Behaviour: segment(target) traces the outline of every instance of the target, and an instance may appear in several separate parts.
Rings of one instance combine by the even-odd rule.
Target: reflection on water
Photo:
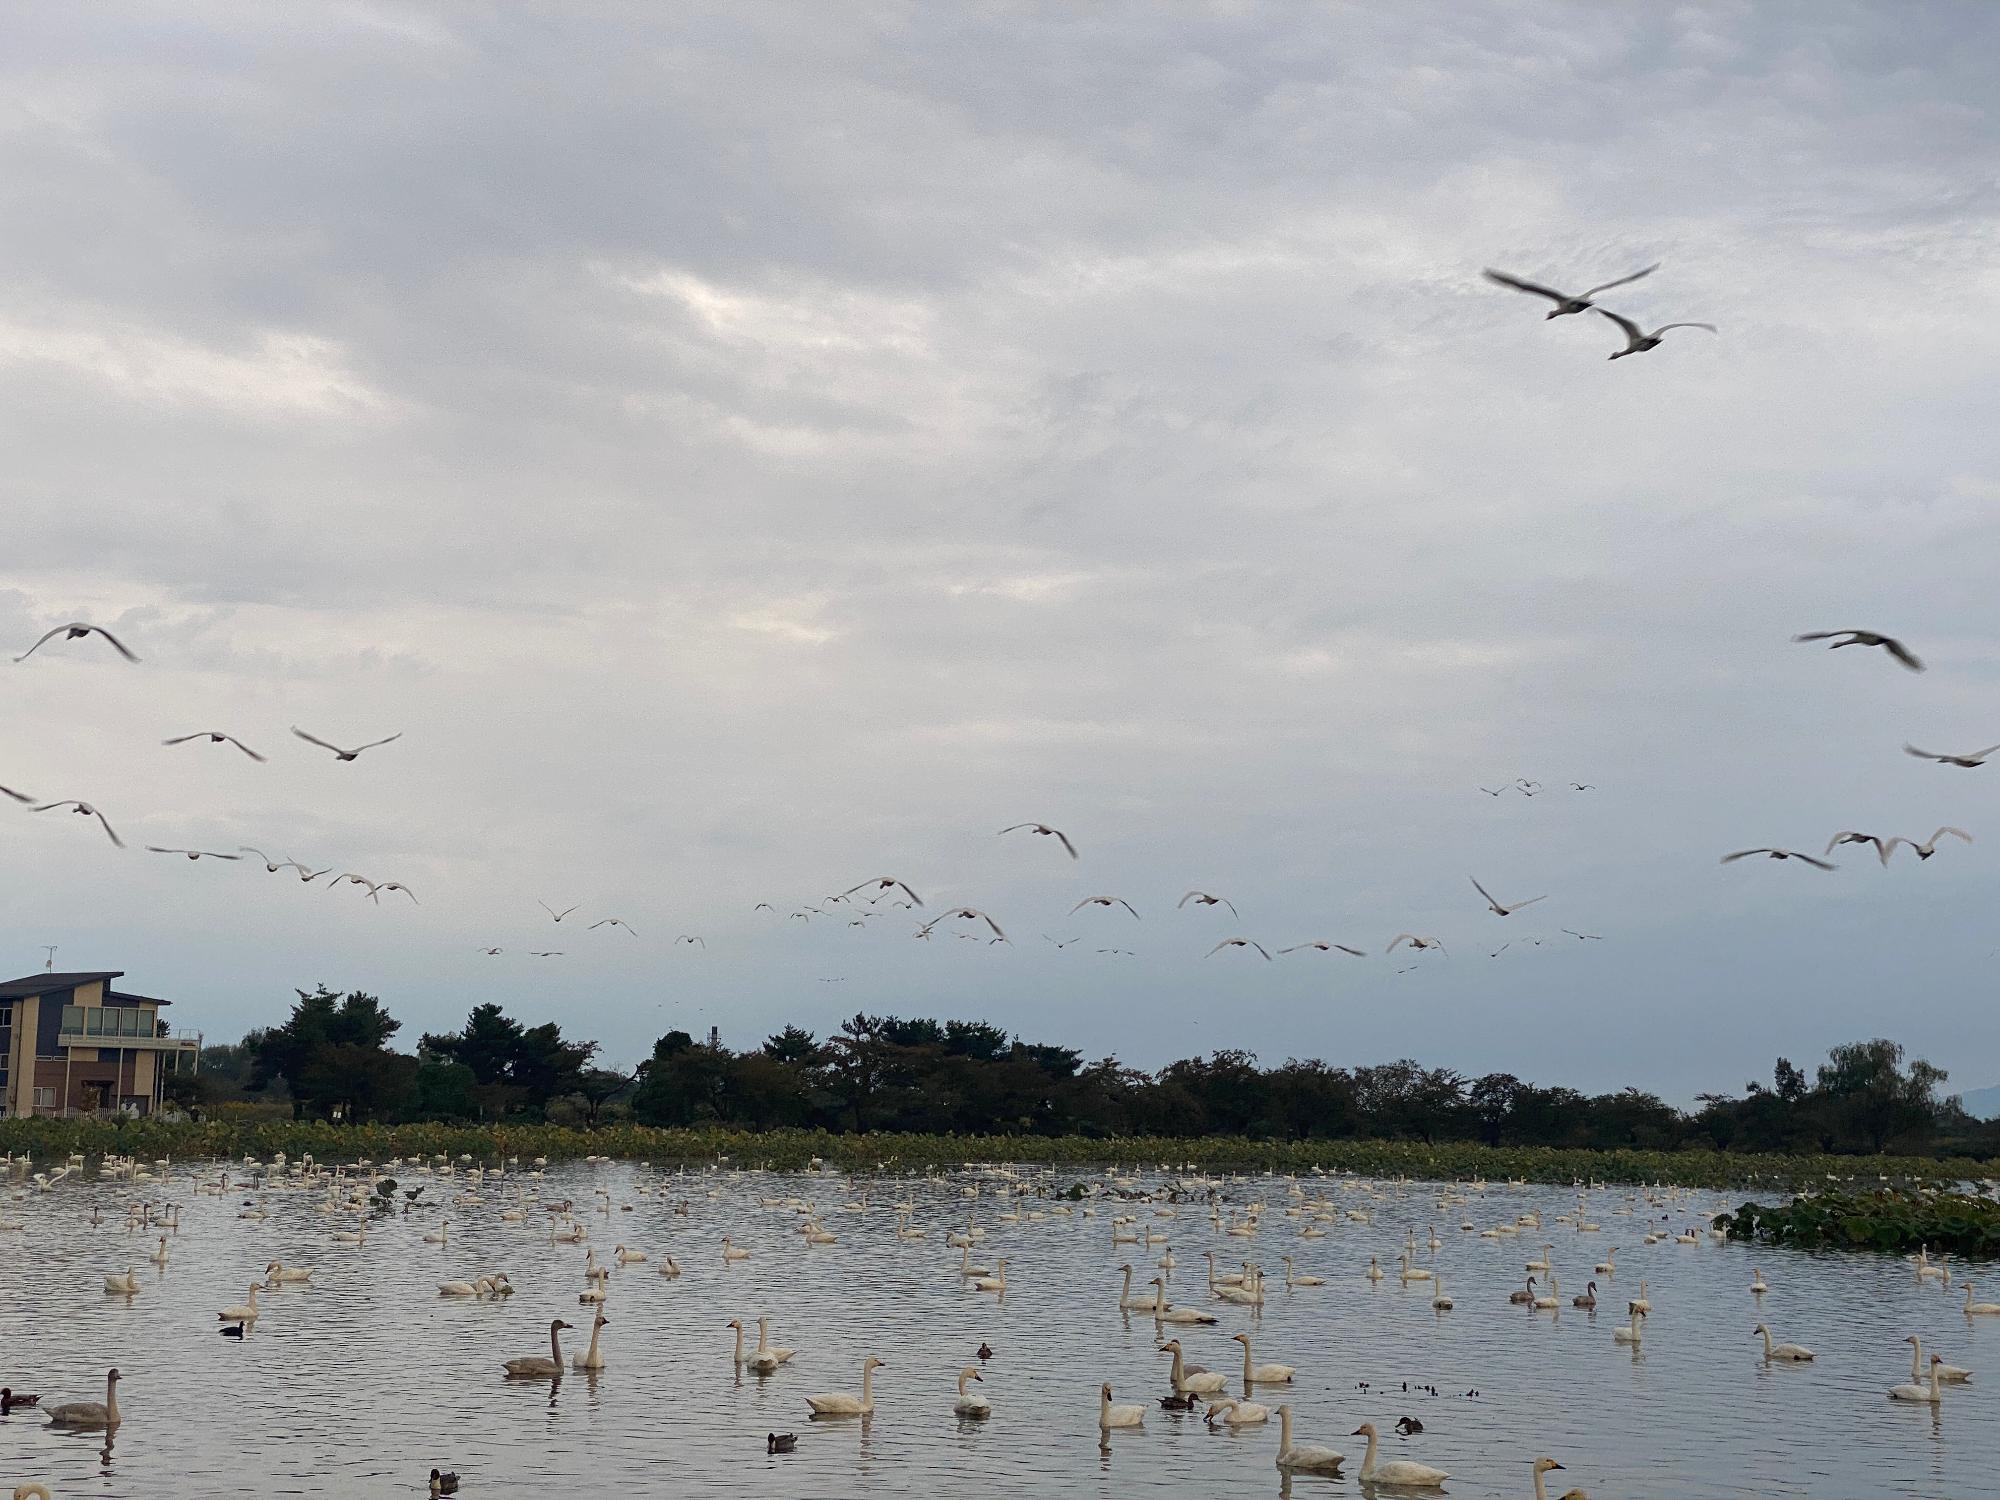
[[[1009,1201],[994,1174],[868,1182],[868,1207],[837,1177],[662,1172],[607,1163],[482,1183],[396,1171],[424,1200],[371,1214],[365,1244],[334,1242],[358,1223],[315,1185],[199,1197],[183,1168],[165,1185],[78,1178],[7,1203],[24,1229],[0,1235],[0,1382],[53,1401],[102,1400],[105,1370],[122,1369],[117,1434],[53,1432],[33,1410],[0,1419],[0,1493],[34,1479],[70,1495],[421,1494],[431,1466],[460,1472],[466,1497],[568,1488],[942,1496],[1124,1494],[1137,1484],[1203,1495],[1360,1493],[1361,1422],[1382,1431],[1382,1454],[1449,1470],[1451,1495],[1528,1497],[1537,1455],[1560,1459],[1554,1493],[1957,1497],[1990,1492],[2000,1465],[2000,1319],[1961,1315],[1962,1287],[1922,1283],[1901,1260],[1810,1255],[1712,1242],[1641,1244],[1646,1228],[1684,1229],[1719,1202],[1645,1203],[1622,1189],[1589,1192],[1579,1233],[1571,1190],[1492,1187],[1441,1205],[1439,1187],[1254,1177],[1223,1182],[1219,1224],[1202,1203]],[[1237,1430],[1157,1406],[1169,1383],[1151,1314],[1119,1309],[1122,1264],[1165,1276],[1174,1302],[1218,1318],[1164,1329],[1242,1396],[1240,1331],[1252,1332],[1256,1361],[1297,1366],[1292,1383],[1254,1388],[1273,1420]],[[1909,1378],[1909,1335],[1980,1376],[1933,1407],[1889,1402],[1887,1387]],[[604,1369],[508,1380],[505,1360],[549,1356],[548,1323],[563,1318],[566,1367],[587,1349],[596,1286],[605,1287]],[[1347,1452],[1346,1478],[1278,1472],[1278,1404],[1295,1408],[1295,1439]],[[969,1213],[986,1232],[971,1258],[1008,1262],[1004,1292],[967,1290],[948,1236]],[[258,1320],[238,1339],[216,1322],[273,1260],[313,1271],[310,1281],[261,1285]],[[1207,1295],[1205,1250],[1228,1275],[1249,1258],[1266,1268],[1263,1305],[1232,1305]],[[768,1376],[733,1365],[733,1317],[798,1352]],[[872,1416],[812,1418],[805,1395],[860,1391],[863,1358],[878,1355]],[[1559,1289],[1553,1309],[1508,1303],[1547,1241]],[[127,1203],[178,1204],[165,1263],[154,1262],[160,1226],[127,1227]],[[1147,1408],[1141,1428],[1099,1432],[1098,1387]],[[979,1363],[990,1420],[955,1417],[958,1371]],[[542,1204],[569,1199],[590,1231],[584,1243],[555,1243]],[[1756,1322],[1818,1353],[1809,1364],[1764,1363]],[[440,1297],[438,1284],[505,1272],[512,1296]],[[1643,1277],[1653,1307],[1636,1346],[1613,1342]],[[836,1244],[805,1244],[790,1199],[815,1202]],[[1408,1241],[1416,1268],[1441,1272],[1455,1306],[1433,1309],[1434,1283],[1397,1274]],[[1498,1238],[1478,1233],[1538,1210],[1546,1228]],[[111,1296],[103,1280],[132,1268],[142,1290]],[[1326,1285],[1284,1285],[1283,1255]],[[1107,1179],[1070,1169],[1046,1179],[1053,1188]],[[770,1433],[796,1434],[795,1452],[768,1453]],[[1408,1439],[1391,1430],[1402,1415],[1424,1424]],[[1569,1303],[1594,1278],[1597,1307]],[[723,1235],[752,1256],[724,1263]],[[616,1265],[620,1242],[650,1258]],[[584,1277],[593,1249],[608,1279]],[[1754,1264],[1771,1291],[1750,1294]]]

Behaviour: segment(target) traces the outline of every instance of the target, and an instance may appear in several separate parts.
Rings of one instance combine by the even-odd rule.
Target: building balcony
[[[56,1057],[69,1048],[95,1049],[99,1048],[169,1052],[199,1052],[200,1039],[190,1036],[130,1036],[113,1034],[93,1035],[75,1032],[63,1032],[58,1036]]]

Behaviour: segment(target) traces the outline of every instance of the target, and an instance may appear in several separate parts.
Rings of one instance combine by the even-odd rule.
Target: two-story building
[[[198,1070],[200,1045],[197,1038],[171,1036],[159,1013],[170,1001],[112,989],[122,971],[42,973],[0,984],[0,1116],[150,1114],[160,1107],[165,1077],[177,1072]]]

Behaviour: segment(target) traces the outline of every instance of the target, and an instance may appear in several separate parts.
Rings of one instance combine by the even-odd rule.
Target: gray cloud
[[[410,883],[422,909],[111,848],[71,820],[10,813],[17,959],[124,967],[217,1034],[263,1019],[294,983],[375,988],[419,1030],[491,996],[639,1055],[663,1026],[721,1024],[734,1041],[860,1008],[975,1015],[1147,1064],[1217,1045],[1368,1061],[1390,1055],[1684,1095],[1856,1035],[1892,1031],[1975,1087],[2000,1075],[2000,1048],[1979,1007],[1989,773],[1919,766],[1898,745],[1991,743],[1996,466],[1991,426],[1995,134],[1984,67],[2000,20],[1964,6],[1068,7],[575,6],[545,11],[331,5],[21,12],[6,17],[0,405],[8,414],[6,637],[86,616],[135,636],[143,668],[75,643],[14,668],[0,782],[100,802],[133,842],[245,842]],[[882,869],[996,913],[1014,949],[768,919]],[[1478,280],[1482,264],[1580,285],[1658,259],[1663,270],[1613,299],[1640,319],[1717,322],[1617,366],[1601,318],[1557,320]],[[1920,868],[1716,866],[1725,849],[1947,822],[1983,837]],[[1234,926],[1170,906],[1190,883],[1228,892],[1266,946],[1329,936],[1377,950],[1367,963],[1198,956]],[[1788,643],[1793,631],[1851,624],[1899,632],[1933,663],[1924,677]],[[473,950],[546,946],[537,896],[631,919],[542,966]],[[1399,929],[1445,934],[1453,955],[1400,975],[1379,949]],[[213,722],[273,754],[271,766],[157,740]],[[406,737],[347,766],[289,740],[295,721],[333,738]],[[1024,817],[1071,829],[1085,861],[993,834]],[[1503,923],[1480,912],[1465,875],[1549,901]],[[1103,930],[1143,955],[1124,964],[1038,938]],[[1146,920],[1063,913],[1100,890],[1129,896]],[[1475,790],[1518,775],[1550,785],[1532,802]]]

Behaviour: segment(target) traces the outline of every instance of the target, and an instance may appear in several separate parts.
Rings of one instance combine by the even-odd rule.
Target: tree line
[[[1376,1139],[1655,1151],[1694,1146],[1743,1152],[2000,1155],[2000,1123],[1973,1121],[1943,1089],[1946,1072],[1883,1038],[1835,1047],[1813,1075],[1780,1057],[1769,1084],[1752,1080],[1739,1092],[1705,1093],[1686,1111],[1634,1087],[1597,1095],[1499,1073],[1474,1077],[1410,1060],[1346,1066],[1296,1057],[1266,1068],[1251,1053],[1227,1049],[1170,1063],[1151,1073],[1054,1044],[1028,1042],[986,1022],[855,1015],[824,1038],[792,1025],[742,1052],[669,1030],[632,1073],[597,1065],[598,1043],[564,1036],[556,1023],[527,1027],[490,1002],[473,1008],[461,1030],[421,1036],[413,1054],[391,1048],[401,1026],[376,996],[318,988],[299,995],[286,1023],[204,1051],[202,1073],[172,1081],[176,1103],[197,1112],[234,1100],[285,1103],[297,1119],[594,1123],[613,1118],[654,1125],[1093,1137],[1226,1135],[1288,1140]]]

